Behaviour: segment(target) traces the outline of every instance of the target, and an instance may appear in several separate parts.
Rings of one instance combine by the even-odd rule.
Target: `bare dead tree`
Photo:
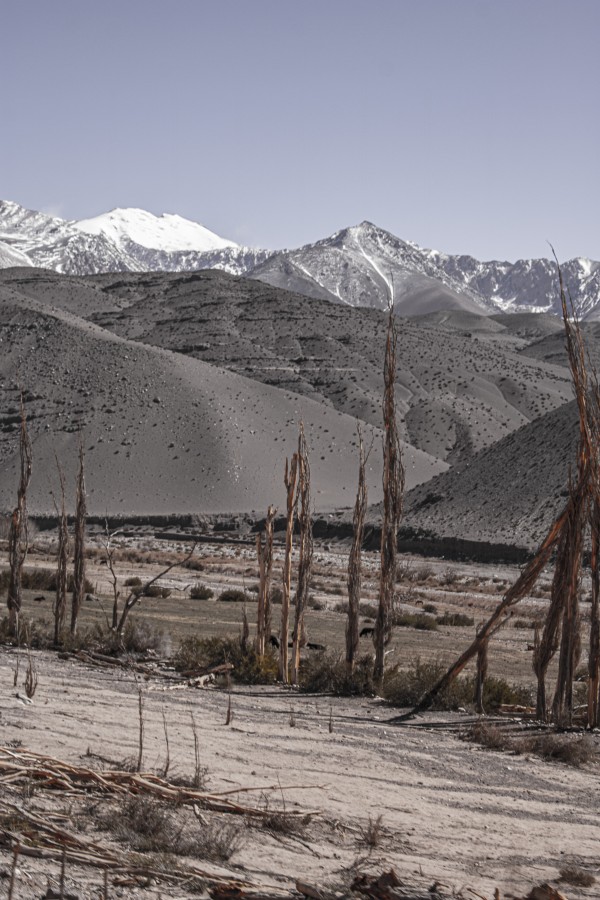
[[[19,443],[20,463],[20,475],[17,496],[17,507],[12,511],[8,544],[8,557],[10,572],[7,600],[9,633],[13,635],[18,634],[19,620],[22,604],[22,573],[28,550],[28,525],[27,492],[31,476],[32,464],[32,453],[23,401],[23,395],[21,393],[20,404],[20,439]]]
[[[389,309],[384,368],[383,420],[385,430],[383,460],[383,516],[381,538],[381,568],[378,610],[374,631],[375,659],[373,675],[376,684],[383,680],[385,648],[391,636],[391,617],[396,573],[397,535],[402,513],[405,474],[400,443],[395,402],[395,384],[397,360],[397,330],[392,296]]]
[[[311,501],[310,492],[311,481],[308,448],[302,421],[299,432],[298,453],[298,463],[299,475],[298,490],[300,501],[299,523],[300,527],[299,548],[299,559],[293,640],[292,681],[295,685],[299,682],[300,664],[300,649],[306,644],[305,623],[305,613],[308,602],[310,581],[312,571],[313,551],[312,517],[310,506]]]
[[[115,537],[119,534],[119,531],[110,532],[109,527],[108,520],[105,520],[105,528],[104,535],[102,540],[106,558],[106,562],[110,575],[111,588],[113,596],[112,617],[112,630],[116,630],[118,626],[118,613],[120,593],[118,578],[115,567],[115,547],[113,541]]]
[[[592,503],[591,516],[591,587],[590,636],[588,666],[588,728],[597,728],[600,723],[599,710],[600,676],[600,573],[599,558],[600,530],[600,508],[596,494]]]
[[[86,503],[83,439],[80,432],[79,439],[79,466],[76,493],[76,504],[74,538],[73,587],[72,596],[71,621],[70,631],[72,635],[76,635],[79,614],[85,593],[85,534],[87,510]]]
[[[489,639],[482,642],[478,650],[477,657],[477,669],[476,673],[474,702],[477,714],[485,714],[483,698],[485,683],[488,671],[488,655]]]
[[[273,526],[276,510],[273,506],[268,506],[264,532],[257,534],[256,545],[259,570],[259,588],[257,612],[256,651],[259,656],[263,656],[266,649],[266,643],[271,633],[271,619],[270,598],[273,558]]]
[[[65,482],[64,473],[56,456],[56,459],[60,489],[60,509],[54,499],[58,522],[57,550],[56,591],[53,605],[54,625],[54,641],[55,647],[59,645],[66,615],[67,601],[69,537],[65,498]]]
[[[121,636],[125,627],[130,612],[135,607],[142,597],[154,583],[167,574],[174,568],[179,565],[183,566],[191,559],[198,545],[194,543],[193,547],[187,555],[180,561],[178,560],[170,564],[158,574],[147,581],[143,586],[133,588],[125,599],[123,607],[116,630],[117,634]]]
[[[288,641],[290,606],[292,557],[293,534],[295,514],[297,503],[296,489],[298,474],[298,454],[294,453],[289,462],[286,458],[284,481],[287,497],[286,533],[283,573],[279,658],[279,678],[284,683],[288,683],[289,679],[288,648]]]
[[[346,669],[348,676],[352,675],[355,659],[359,645],[359,609],[362,580],[361,562],[365,520],[368,501],[368,497],[365,473],[367,456],[365,451],[361,426],[357,423],[357,428],[359,448],[359,471],[357,492],[353,516],[353,538],[349,556],[347,581],[348,593],[348,617],[346,625]]]
[[[516,604],[530,592],[553,552],[557,550],[552,594],[544,631],[541,637],[537,629],[534,657],[534,666],[538,679],[538,716],[547,717],[545,690],[545,673],[557,646],[558,627],[562,616],[561,650],[557,688],[553,705],[554,715],[560,723],[569,722],[572,714],[572,691],[573,677],[580,653],[580,621],[577,592],[581,566],[584,524],[587,519],[590,499],[595,502],[599,497],[598,457],[600,448],[597,380],[594,372],[594,402],[590,404],[587,358],[577,316],[569,310],[560,267],[557,262],[559,284],[568,356],[578,408],[580,437],[577,462],[577,477],[575,482],[570,482],[569,497],[564,509],[554,521],[534,557],[509,589],[489,619],[480,629],[474,641],[421,700],[409,715],[428,708],[437,696],[453,681],[493,634],[508,621]]]

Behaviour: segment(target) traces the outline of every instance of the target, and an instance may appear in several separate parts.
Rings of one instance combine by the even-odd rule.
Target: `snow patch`
[[[175,214],[163,214],[159,217],[140,209],[130,208],[126,209],[116,209],[93,218],[81,220],[73,224],[79,231],[95,235],[103,234],[119,245],[131,241],[145,248],[168,252],[189,251],[203,252],[238,247],[235,243],[220,237],[199,224]]]

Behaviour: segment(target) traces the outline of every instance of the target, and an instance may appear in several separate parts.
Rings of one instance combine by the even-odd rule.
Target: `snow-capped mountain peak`
[[[205,252],[238,247],[235,243],[220,237],[200,224],[174,214],[163,214],[158,217],[145,210],[133,208],[117,208],[93,218],[81,220],[73,223],[74,227],[85,233],[97,235],[102,233],[121,247],[131,242],[146,248],[168,252],[179,252],[188,251]]]

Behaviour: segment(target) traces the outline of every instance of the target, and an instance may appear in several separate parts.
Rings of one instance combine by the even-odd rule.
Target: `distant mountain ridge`
[[[242,247],[177,214],[156,216],[143,210],[121,209],[78,222],[70,222],[21,207],[10,201],[0,201],[0,268],[30,265],[73,275],[99,274],[108,272],[193,271],[212,268],[258,280],[305,295],[355,307],[386,308],[392,289],[399,313],[410,316],[452,309],[481,314],[533,312],[560,314],[555,262],[547,259],[483,262],[467,255],[449,255],[405,241],[368,222],[340,230],[333,235],[297,249],[273,251]],[[562,263],[563,274],[574,303],[583,318],[600,318],[600,262],[581,257]]]

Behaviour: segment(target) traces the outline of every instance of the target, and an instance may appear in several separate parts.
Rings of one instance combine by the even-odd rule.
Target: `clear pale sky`
[[[176,212],[240,243],[271,248],[299,246],[367,218],[403,238],[447,252],[506,259],[548,255],[548,239],[562,260],[579,254],[600,260],[600,53],[600,0],[96,0],[3,0],[1,14],[0,197],[67,218],[87,218],[114,207],[139,206],[155,213]]]

